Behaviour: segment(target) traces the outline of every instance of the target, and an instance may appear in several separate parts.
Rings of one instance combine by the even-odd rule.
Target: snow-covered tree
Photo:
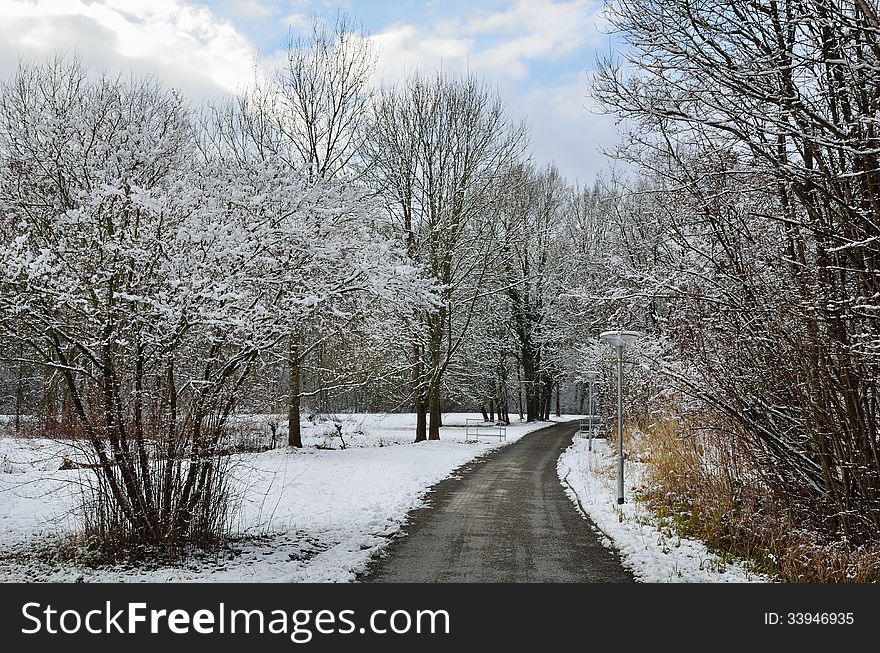
[[[671,297],[663,328],[691,367],[686,382],[763,461],[764,481],[793,512],[822,530],[858,542],[876,533],[879,522],[877,437],[880,415],[876,401],[880,334],[878,315],[878,111],[877,102],[880,61],[876,4],[871,2],[733,0],[721,3],[664,2],[619,0],[608,14],[627,47],[627,66],[608,61],[598,79],[596,92],[609,106],[632,121],[625,154],[645,166],[656,190],[667,255],[652,280],[659,293]]]
[[[247,226],[262,245],[264,292],[273,296],[274,328],[287,345],[289,445],[301,448],[300,421],[301,374],[305,357],[341,330],[396,318],[404,326],[414,310],[431,312],[435,301],[432,285],[409,259],[400,242],[383,234],[383,222],[372,194],[355,181],[342,175],[315,176],[306,161],[295,167],[290,163],[291,152],[297,150],[264,97],[257,94],[226,102],[210,111],[203,121],[200,141],[205,165],[205,182],[220,209]]]
[[[102,546],[153,545],[169,549],[188,543],[207,543],[223,535],[227,515],[223,451],[230,417],[243,397],[248,378],[261,357],[285,344],[296,324],[308,321],[326,331],[371,311],[371,303],[392,303],[396,310],[383,313],[405,322],[411,306],[429,312],[434,304],[433,289],[395,241],[382,236],[377,210],[361,188],[291,168],[274,125],[246,102],[225,104],[197,124],[180,96],[149,80],[92,77],[76,62],[59,58],[46,65],[23,65],[12,80],[0,86],[0,209],[11,230],[0,245],[0,333],[29,349],[51,373],[47,386],[61,388],[61,399],[52,405],[66,434],[84,436],[95,462],[96,503],[87,507],[87,526]]]
[[[566,282],[564,276],[572,251],[565,237],[566,214],[571,204],[571,189],[554,167],[539,171],[525,163],[510,169],[505,177],[502,194],[496,206],[502,252],[499,261],[503,282],[503,293],[509,313],[510,334],[516,348],[516,356],[522,371],[526,416],[529,421],[548,418],[551,410],[551,396],[559,381],[563,371],[557,359],[563,348],[571,346],[565,306]]]
[[[258,351],[269,343],[267,305],[254,282],[255,243],[241,226],[227,222],[202,200],[190,162],[193,152],[188,109],[180,97],[149,80],[90,78],[78,63],[58,58],[46,65],[22,65],[13,79],[0,87],[0,200],[13,228],[12,240],[0,249],[0,330],[26,344],[64,388],[59,419],[67,422],[68,435],[84,435],[96,462],[96,502],[87,514],[87,524],[103,546],[146,545],[173,548],[187,542],[207,543],[222,532],[225,515],[223,464],[215,458],[239,387]]]
[[[260,125],[260,131],[250,133],[262,143],[268,138],[296,176],[303,176],[311,182],[350,180],[354,170],[352,160],[359,153],[368,104],[371,96],[369,82],[375,63],[375,54],[364,32],[347,15],[339,14],[332,25],[315,16],[310,34],[288,39],[286,62],[277,68],[270,80],[264,80],[251,94],[248,122]],[[326,377],[336,375],[336,371],[328,370],[324,358],[327,330],[322,323],[294,319],[288,336],[287,362],[288,440],[294,446],[301,446],[300,421],[303,373],[310,355],[314,360],[313,381],[318,386],[316,392],[326,401],[330,380]]]
[[[384,89],[374,101],[363,157],[368,177],[383,197],[396,231],[404,237],[409,255],[424,266],[442,288],[440,310],[423,313],[421,330],[411,341],[412,383],[417,417],[416,440],[439,439],[443,378],[467,335],[488,269],[488,263],[494,254],[494,229],[490,208],[504,170],[517,158],[523,145],[524,129],[512,123],[499,97],[475,78],[454,79],[438,74],[432,77],[413,75],[400,86]]]

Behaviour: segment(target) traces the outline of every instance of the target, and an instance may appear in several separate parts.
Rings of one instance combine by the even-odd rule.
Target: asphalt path
[[[388,548],[385,556],[374,561],[361,582],[456,582],[515,583],[534,582],[570,583],[575,582],[633,582],[632,574],[621,566],[618,555],[601,545],[598,532],[578,511],[563,491],[556,469],[558,457],[571,443],[578,423],[570,422],[550,426],[524,436],[521,440],[464,467],[456,475],[437,484],[428,495],[426,507],[413,511],[405,528],[407,535],[394,541]]]

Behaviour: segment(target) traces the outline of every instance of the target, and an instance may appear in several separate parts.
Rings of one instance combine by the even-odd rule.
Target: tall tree
[[[283,341],[287,343],[289,445],[301,447],[299,400],[303,393],[300,383],[304,356],[343,331],[396,321],[399,328],[407,324],[411,310],[432,310],[435,295],[430,282],[423,277],[394,236],[383,232],[376,199],[365,188],[342,177],[314,177],[305,167],[295,168],[288,163],[293,145],[281,129],[264,95],[258,91],[211,107],[203,117],[199,138],[200,150],[209,173],[207,183],[225,197],[227,213],[257,231],[263,245],[262,261],[267,270],[264,286],[276,312],[272,328],[284,334]]]
[[[274,91],[278,127],[296,156],[290,160],[291,166],[304,171],[311,180],[334,178],[353,173],[352,159],[358,153],[371,94],[369,83],[377,58],[364,32],[346,14],[339,14],[332,26],[315,16],[309,35],[288,39],[287,62],[276,73]],[[301,387],[303,367],[309,350],[320,350],[320,344],[306,341],[306,329],[296,327],[289,334],[287,359],[288,379],[288,443],[295,447],[302,447],[300,420],[301,406]]]
[[[405,238],[410,256],[424,266],[442,288],[440,310],[422,315],[422,329],[412,340],[412,383],[417,417],[416,440],[439,439],[442,379],[466,336],[478,297],[486,290],[480,287],[494,251],[494,231],[489,208],[498,192],[500,177],[524,147],[524,128],[512,123],[499,97],[473,76],[457,80],[438,73],[432,77],[413,75],[401,85],[383,90],[374,101],[364,155],[366,171],[384,198],[394,226]]]

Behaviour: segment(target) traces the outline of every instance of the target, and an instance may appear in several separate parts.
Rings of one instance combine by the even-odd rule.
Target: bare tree
[[[363,155],[369,176],[386,201],[394,227],[404,234],[410,257],[421,263],[440,285],[442,296],[440,310],[423,314],[422,330],[412,338],[412,381],[417,419],[416,440],[439,439],[442,378],[467,334],[490,260],[494,255],[494,228],[489,207],[498,193],[500,177],[524,148],[525,128],[512,123],[498,95],[474,77],[455,79],[439,74],[432,77],[413,75],[402,85],[384,90],[374,102]]]
[[[287,62],[276,72],[276,87],[281,129],[298,154],[297,166],[303,165],[309,175],[316,177],[331,177],[352,172],[351,161],[360,149],[360,142],[364,134],[362,127],[367,115],[371,95],[369,83],[376,63],[376,55],[363,29],[345,14],[339,14],[331,26],[319,17],[314,17],[310,34],[304,37],[289,37],[287,45]]]
[[[621,0],[613,4],[612,19],[628,46],[628,67],[606,62],[595,90],[609,106],[635,121],[628,154],[650,169],[661,195],[671,249],[663,287],[673,297],[668,327],[684,353],[694,362],[698,379],[690,389],[728,417],[767,465],[766,481],[794,512],[823,530],[856,542],[874,536],[880,523],[880,474],[877,352],[880,348],[878,213],[880,209],[880,113],[880,49],[876,3],[827,0],[736,0],[720,3],[664,2]]]

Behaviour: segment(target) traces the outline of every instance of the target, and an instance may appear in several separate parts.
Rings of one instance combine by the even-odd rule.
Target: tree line
[[[867,0],[731,0],[724,2],[614,0],[608,13],[622,48],[599,64],[592,92],[630,126],[616,154],[639,171],[620,185],[618,206],[627,252],[607,298],[653,335],[654,393],[677,394],[676,406],[686,406],[695,428],[681,446],[712,431],[724,448],[733,447],[749,461],[747,477],[735,462],[718,466],[717,477],[727,473],[730,513],[742,511],[743,497],[751,491],[753,527],[778,512],[793,529],[819,533],[821,541],[845,542],[854,548],[875,543],[880,527],[880,460],[878,456],[880,311],[880,26],[877,3]]]

